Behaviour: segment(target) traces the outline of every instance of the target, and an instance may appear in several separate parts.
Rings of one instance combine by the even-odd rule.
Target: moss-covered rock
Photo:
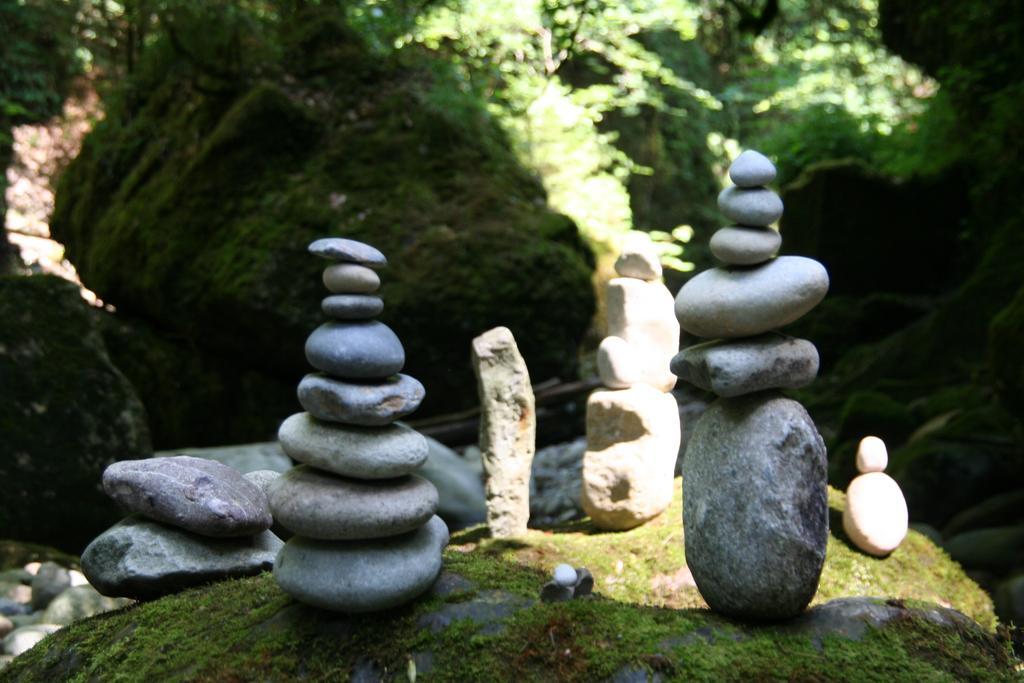
[[[0,277],[0,411],[0,482],[4,482],[0,503],[0,528],[8,538],[55,546],[77,554],[97,534],[117,519],[117,510],[101,490],[100,477],[104,468],[114,460],[147,457],[151,451],[144,409],[128,380],[109,360],[96,317],[104,313],[86,305],[75,285],[54,276]]]
[[[476,398],[468,351],[472,337],[499,323],[512,329],[537,381],[574,373],[577,343],[592,317],[591,256],[570,220],[547,209],[542,186],[519,166],[498,129],[479,106],[453,84],[435,85],[446,72],[375,56],[334,17],[299,20],[281,39],[279,58],[260,64],[256,71],[210,91],[163,42],[151,49],[144,72],[156,75],[133,82],[84,145],[59,185],[52,227],[87,284],[120,311],[138,317],[178,345],[234,360],[222,373],[257,372],[289,384],[304,371],[303,338],[320,322],[321,262],[305,253],[306,244],[323,235],[341,235],[373,243],[388,256],[390,265],[383,273],[384,319],[407,345],[408,371],[428,387],[422,415],[464,407]],[[158,446],[203,445],[215,439],[204,433],[172,440],[160,428]],[[266,422],[283,419],[273,399],[264,412]],[[158,364],[150,381],[173,383]],[[199,386],[189,400],[198,405],[207,391]],[[207,406],[212,420],[224,420],[216,404]],[[238,440],[266,438],[262,432],[229,437]]]
[[[4,674],[11,681],[160,679],[165,680],[338,680],[361,675],[385,680],[444,680],[606,680],[617,675],[660,675],[663,680],[862,680],[866,675],[895,680],[1011,679],[1014,662],[1006,643],[987,633],[994,628],[991,601],[937,547],[914,531],[891,557],[882,560],[857,553],[839,536],[832,537],[816,605],[829,604],[792,623],[755,625],[728,620],[709,612],[683,576],[679,486],[673,508],[652,523],[625,533],[599,533],[585,522],[551,532],[532,531],[518,542],[491,540],[475,529],[456,534],[445,556],[446,572],[430,594],[409,606],[357,619],[315,610],[290,601],[269,575],[217,584],[90,619],[62,630],[11,664]],[[596,597],[552,604],[539,603],[538,594],[552,567],[564,561],[589,567],[596,577]],[[982,624],[940,609],[921,600],[954,607]],[[841,515],[842,495],[833,492],[833,516]],[[835,598],[867,595],[882,597],[836,602]]]

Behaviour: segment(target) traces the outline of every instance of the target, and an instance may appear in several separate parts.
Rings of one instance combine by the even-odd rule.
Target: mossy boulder
[[[371,243],[388,255],[389,267],[382,272],[383,320],[397,331],[407,349],[407,372],[423,382],[428,392],[420,416],[463,408],[475,401],[475,385],[469,361],[470,339],[492,326],[506,325],[514,332],[535,380],[574,375],[578,344],[593,314],[592,256],[570,220],[547,209],[541,184],[518,164],[500,130],[474,100],[445,79],[446,70],[425,58],[413,67],[394,57],[376,57],[336,17],[318,16],[284,30],[276,54],[251,72],[211,90],[199,65],[191,67],[162,39],[147,54],[142,76],[130,82],[60,180],[52,226],[87,285],[121,312],[139,319],[180,348],[183,359],[193,348],[208,357],[229,358],[219,383],[243,371],[270,377],[263,387],[293,385],[307,369],[302,352],[304,339],[321,320],[322,262],[306,253],[306,245],[318,236],[341,235]],[[156,429],[158,448],[264,439],[283,417],[276,392],[263,409],[253,400],[252,433],[189,432],[176,404],[155,404],[158,396],[143,393],[154,419],[174,422]],[[197,386],[179,399],[207,412],[211,423],[227,420],[215,392]],[[152,367],[150,382],[174,384],[173,362]]]
[[[351,618],[306,607],[289,599],[268,575],[216,584],[96,617],[64,629],[13,662],[4,673],[9,681],[102,680],[155,677],[164,680],[354,680],[364,676],[379,680],[565,680],[592,681],[632,675],[632,680],[831,680],[863,680],[866,675],[896,680],[1012,679],[1015,662],[1006,643],[995,636],[991,600],[940,550],[916,531],[889,557],[881,560],[855,551],[840,534],[831,537],[823,577],[812,611],[792,622],[757,624],[728,620],[709,611],[685,576],[678,481],[673,508],[648,525],[623,533],[600,533],[586,521],[548,532],[532,530],[516,543],[491,539],[479,528],[455,534],[445,554],[445,571],[431,592],[413,604],[387,612]],[[560,561],[589,567],[596,577],[595,597],[548,605],[537,600],[541,586]],[[832,492],[833,518],[841,514],[843,495]]]
[[[115,460],[147,457],[151,451],[145,411],[130,383],[110,360],[99,330],[98,317],[106,314],[85,304],[74,284],[53,276],[0,277],[0,408],[0,482],[4,482],[0,503],[0,527],[7,538],[50,545],[76,554],[97,534],[117,519],[117,510],[100,488],[102,470]]]

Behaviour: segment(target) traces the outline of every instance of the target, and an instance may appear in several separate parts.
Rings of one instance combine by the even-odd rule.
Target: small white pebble
[[[880,438],[873,436],[867,436],[862,439],[859,444],[856,456],[856,467],[860,473],[882,472],[886,469],[888,458],[886,445]]]
[[[37,574],[41,566],[41,562],[35,561],[37,562],[30,562],[24,566],[24,570],[33,576]]]
[[[85,576],[79,571],[71,569],[73,570],[69,570],[71,585],[73,587],[85,585],[89,585],[89,583]]]
[[[565,586],[574,586],[576,583],[578,578],[576,570],[571,566],[567,564],[559,564],[554,570],[554,580],[558,585]]]

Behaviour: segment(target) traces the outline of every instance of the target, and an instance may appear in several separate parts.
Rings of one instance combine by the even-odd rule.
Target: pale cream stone
[[[604,339],[598,347],[596,360],[599,377],[606,387],[614,389],[623,389],[628,388],[641,380],[640,367],[634,355],[634,350],[629,343],[617,336],[609,336]]]
[[[621,338],[627,346],[615,342],[611,355],[606,348],[605,366],[608,377],[601,373],[602,381],[621,379],[624,372],[633,380],[629,384],[644,383],[662,391],[670,391],[674,386],[677,378],[669,369],[670,361],[678,351],[680,327],[674,313],[674,300],[665,285],[658,281],[645,281],[633,278],[616,278],[609,281],[607,302],[608,336]],[[623,361],[618,358],[627,354],[633,361]],[[622,387],[622,382],[606,386]],[[613,368],[622,366],[621,370]]]
[[[888,460],[887,449],[885,444],[880,438],[873,436],[867,436],[862,439],[859,444],[856,456],[856,464],[857,470],[861,473],[882,472],[886,469]]]
[[[635,527],[655,517],[667,508],[672,498],[674,470],[680,439],[680,425],[677,402],[671,393],[663,393],[643,383],[624,390],[599,390],[592,393],[587,404],[587,447],[583,461],[582,507],[596,525],[602,529],[623,530]]]
[[[848,487],[846,505],[843,517],[843,526],[847,535],[858,548],[872,555],[885,556],[897,548],[906,536],[908,528],[908,510],[904,496],[898,484],[884,472],[870,472],[856,477]]]
[[[659,256],[648,234],[641,232],[633,232],[626,238],[619,256],[614,265],[615,270],[620,276],[640,279],[649,281],[661,279],[663,272]]]
[[[380,285],[380,278],[375,271],[362,265],[347,263],[339,263],[328,266],[323,272],[323,283],[329,291],[336,294],[365,294],[377,291]]]

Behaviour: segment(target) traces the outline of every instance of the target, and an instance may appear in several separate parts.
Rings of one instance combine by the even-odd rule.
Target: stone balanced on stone
[[[332,320],[321,325],[306,340],[305,357],[320,373],[306,375],[298,386],[298,400],[306,411],[292,416],[281,425],[278,436],[284,452],[300,463],[268,486],[270,505],[275,521],[295,534],[277,556],[273,574],[282,589],[297,600],[327,609],[350,613],[382,610],[405,603],[427,590],[441,571],[443,549],[448,541],[448,528],[436,514],[438,493],[430,482],[414,473],[427,460],[428,444],[421,434],[395,421],[417,409],[425,393],[419,381],[400,373],[405,361],[404,347],[389,326],[371,319],[383,310],[383,301],[373,294],[381,283],[375,271],[387,265],[383,253],[368,245],[343,238],[324,238],[311,243],[309,252],[334,262],[324,270],[323,281],[331,295],[323,299],[322,310]]]
[[[879,437],[867,436],[859,444],[856,459],[856,465],[860,475],[853,479],[847,489],[847,497],[843,517],[843,529],[852,542],[863,551],[876,556],[885,556],[895,550],[902,542],[908,532],[908,511],[905,498],[897,482],[884,473],[888,460],[886,445]]]
[[[257,574],[271,568],[282,541],[268,530],[272,520],[266,496],[258,484],[236,470],[215,461],[187,456],[175,456],[123,461],[110,465],[103,474],[103,488],[130,516],[93,539],[82,555],[82,569],[91,584],[103,595],[149,600],[216,580]]]
[[[790,618],[802,612],[816,591],[825,556],[828,531],[826,455],[824,443],[808,413],[799,403],[779,395],[778,389],[801,387],[815,379],[819,355],[811,342],[788,337],[775,330],[799,319],[822,300],[830,284],[824,266],[809,258],[775,255],[782,240],[771,226],[783,213],[781,198],[763,186],[774,179],[776,171],[770,160],[755,151],[746,151],[733,162],[729,172],[734,184],[719,194],[719,208],[735,225],[718,230],[711,239],[712,253],[726,265],[700,273],[683,286],[676,297],[676,312],[684,332],[713,340],[684,349],[672,360],[671,369],[680,378],[719,396],[697,423],[682,462],[686,559],[699,591],[712,609],[727,615],[758,619]]]
[[[676,381],[667,366],[679,347],[679,325],[674,316],[672,295],[661,281],[661,264],[647,235],[637,234],[624,248],[614,266],[619,276],[609,281],[607,303],[608,335],[598,348],[597,362],[600,379],[610,389],[594,391],[588,399],[586,420],[587,448],[584,454],[581,505],[596,526],[611,530],[623,530],[639,526],[667,509],[673,495],[673,478],[680,440],[680,425],[677,402],[670,392]]]

